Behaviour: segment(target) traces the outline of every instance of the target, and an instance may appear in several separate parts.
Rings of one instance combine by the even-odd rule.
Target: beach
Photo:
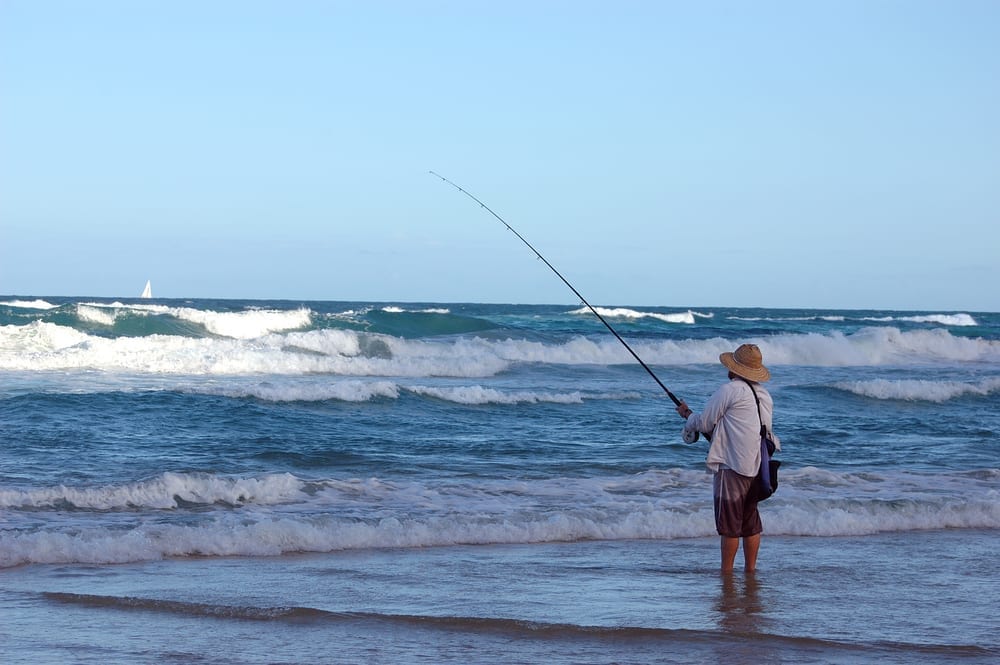
[[[723,576],[716,571],[716,539],[450,547],[281,556],[254,560],[202,558],[116,566],[31,566],[5,572],[3,602],[10,611],[4,625],[5,662],[292,663],[358,662],[663,663],[709,662],[886,663],[994,662],[1000,645],[996,637],[995,596],[981,591],[1000,585],[996,567],[988,564],[996,539],[993,533],[941,531],[906,535],[800,539],[782,537],[766,538],[762,558],[767,562],[757,574]]]

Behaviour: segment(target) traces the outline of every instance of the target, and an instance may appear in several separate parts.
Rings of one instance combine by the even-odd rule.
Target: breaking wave
[[[162,305],[127,305],[120,303],[81,303],[76,306],[77,314],[81,320],[108,326],[113,326],[120,317],[127,315],[156,316],[168,316],[203,326],[210,334],[237,339],[255,339],[270,333],[301,329],[309,326],[312,320],[312,313],[310,309],[281,310],[253,308],[234,312],[223,312],[186,307],[173,307]]]
[[[189,556],[273,556],[287,553],[430,546],[707,537],[715,534],[708,475],[699,471],[677,469],[617,477],[520,480],[458,479],[430,482],[370,479],[305,480],[285,473],[252,478],[232,478],[201,474],[168,474],[140,483],[107,487],[4,490],[0,503],[8,513],[8,523],[0,533],[0,568],[30,563],[120,563]],[[829,536],[952,528],[1000,528],[1000,498],[994,488],[1000,469],[938,474],[837,472],[808,467],[783,474],[781,493],[769,502],[768,531],[776,535]],[[131,521],[96,526],[87,521],[51,530],[38,528],[38,510],[121,511]],[[167,511],[162,519],[150,520],[148,510]],[[25,526],[15,524],[23,514]]]
[[[184,504],[214,504],[243,505],[254,503],[265,505],[282,503],[303,497],[303,482],[289,474],[276,474],[247,478],[233,478],[204,473],[190,474],[168,472],[152,479],[128,484],[92,487],[72,487],[62,486],[29,490],[0,489],[0,508],[64,508],[98,510],[151,509],[175,509]]]
[[[645,312],[627,308],[611,308],[595,307],[594,310],[602,316],[608,318],[631,319],[635,320],[648,318],[662,321],[668,323],[695,324],[696,318],[711,318],[715,315],[696,312],[689,310],[685,312],[673,313]],[[584,307],[568,312],[574,315],[593,315],[589,308]]]
[[[974,382],[919,380],[889,380],[881,379],[835,383],[832,387],[862,396],[882,400],[926,401],[940,403],[967,396],[986,396],[1000,391],[1000,377],[993,377]]]
[[[615,339],[607,335],[594,338],[579,336],[552,343],[522,338],[490,339],[473,334],[415,339],[343,329],[322,329],[269,334],[259,337],[198,337],[174,335],[152,335],[140,337],[103,337],[54,323],[35,321],[29,324],[0,326],[0,370],[43,371],[93,370],[118,373],[209,375],[327,375],[389,377],[491,377],[518,363],[625,365],[635,362]],[[904,331],[889,327],[874,327],[853,333],[789,334],[746,340],[760,344],[769,365],[841,366],[873,366],[922,364],[938,362],[1000,362],[1000,341],[956,336],[943,329]],[[705,340],[642,340],[631,344],[647,363],[662,365],[716,364],[720,353],[731,350],[737,341],[719,337]],[[266,328],[280,323],[265,316]],[[294,325],[294,317],[279,325]]]
[[[17,300],[0,302],[0,306],[3,306],[20,309],[43,310],[49,310],[57,308],[58,306],[41,299],[36,299],[31,301]]]
[[[980,325],[972,315],[965,313],[946,313],[907,315],[866,316],[850,316],[842,314],[817,314],[794,316],[729,316],[728,319],[739,321],[795,322],[810,321],[839,322],[854,321],[888,323],[900,322],[937,324],[949,327],[971,327]]]

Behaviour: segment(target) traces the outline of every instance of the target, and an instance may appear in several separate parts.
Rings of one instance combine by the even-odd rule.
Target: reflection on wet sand
[[[748,573],[741,575],[734,573],[720,574],[720,590],[715,609],[718,614],[719,628],[728,633],[744,634],[749,633],[760,633],[766,621],[766,608],[761,596],[761,583],[756,573]]]

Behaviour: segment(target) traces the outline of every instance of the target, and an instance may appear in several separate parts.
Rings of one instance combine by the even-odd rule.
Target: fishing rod
[[[533,252],[540,260],[544,262],[577,297],[609,330],[664,391],[674,404],[680,406],[681,402],[667,387],[610,324],[544,256],[529,243],[526,239],[501,217],[478,198],[452,181],[433,171],[428,172],[446,183],[451,185],[477,203],[499,221]]]

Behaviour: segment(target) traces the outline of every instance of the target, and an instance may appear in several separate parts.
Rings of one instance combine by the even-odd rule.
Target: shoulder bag
[[[782,462],[771,458],[776,448],[771,436],[763,423],[760,408],[760,402],[753,386],[748,380],[747,383],[752,392],[757,406],[758,414],[761,423],[760,432],[761,462],[759,470],[755,480],[758,501],[766,500],[775,492],[778,486],[778,468]]]

